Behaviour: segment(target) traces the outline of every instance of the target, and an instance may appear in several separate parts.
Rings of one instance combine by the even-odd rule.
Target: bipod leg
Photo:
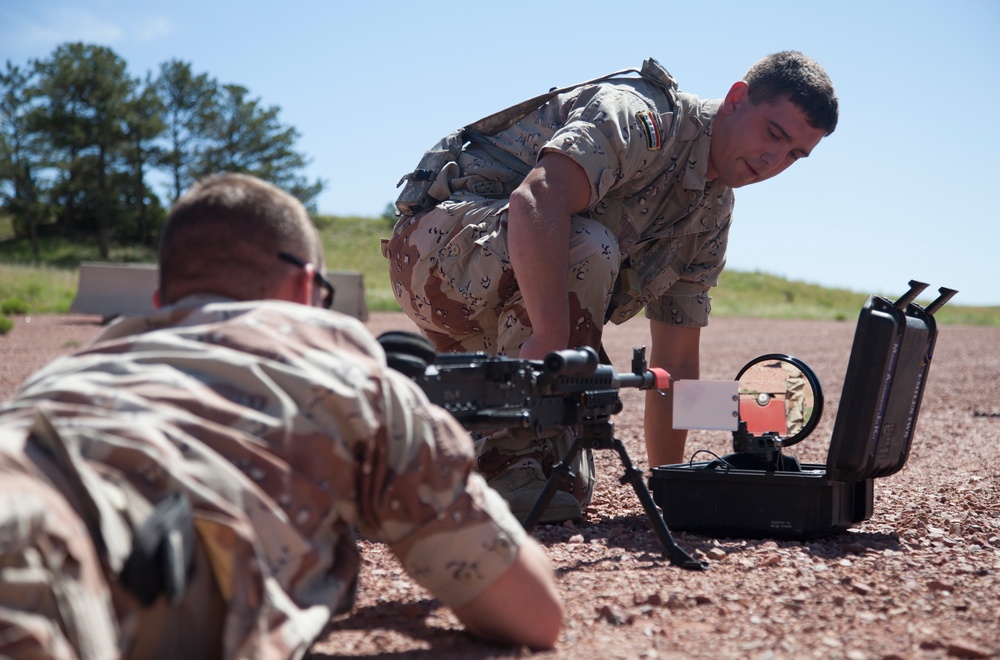
[[[621,484],[630,483],[645,511],[652,527],[660,542],[665,554],[673,565],[690,570],[707,570],[708,563],[697,561],[678,546],[643,480],[641,471],[634,467],[622,442],[614,437],[612,443],[625,469],[625,473],[619,480]]]
[[[559,487],[569,484],[572,477],[570,466],[582,448],[581,440],[576,438],[567,453],[560,462],[553,466],[551,474],[538,498],[522,524],[525,530],[530,534],[538,523],[542,514],[548,506]]]

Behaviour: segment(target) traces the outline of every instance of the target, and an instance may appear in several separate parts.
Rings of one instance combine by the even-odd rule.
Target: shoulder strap
[[[491,135],[499,132],[509,127],[556,96],[583,86],[590,85],[629,73],[642,73],[639,69],[629,68],[590,80],[561,88],[554,88],[544,93],[478,120],[465,127],[466,132],[478,132],[485,135]]]
[[[475,121],[462,129],[463,138],[481,140],[483,136],[493,135],[509,127],[558,95],[585,86],[594,84],[627,74],[637,74],[663,87],[666,92],[673,97],[677,86],[676,82],[670,75],[655,59],[650,58],[645,60],[641,69],[631,68],[621,70],[596,78],[568,86],[553,89],[510,107]]]
[[[501,149],[496,148],[486,137],[497,133],[509,127],[558,95],[585,86],[594,84],[627,74],[635,73],[660,85],[671,95],[676,88],[676,81],[653,59],[646,59],[641,69],[631,68],[621,70],[596,78],[569,86],[551,89],[547,92],[490,115],[468,125],[461,130],[462,141],[471,141],[478,144],[500,162],[512,170],[524,176],[530,171],[530,167]]]

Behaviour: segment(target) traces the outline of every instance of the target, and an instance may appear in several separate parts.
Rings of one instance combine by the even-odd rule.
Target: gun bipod
[[[698,561],[678,546],[643,480],[641,470],[635,468],[622,442],[613,436],[613,425],[603,424],[577,437],[561,461],[554,465],[548,481],[522,524],[527,533],[532,532],[560,486],[566,486],[573,477],[569,467],[580,453],[585,449],[612,449],[617,453],[624,468],[624,474],[619,480],[621,484],[630,483],[635,492],[666,555],[673,565],[690,570],[704,570],[708,568],[707,562]]]

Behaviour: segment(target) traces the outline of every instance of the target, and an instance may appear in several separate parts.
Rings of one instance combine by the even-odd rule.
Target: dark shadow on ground
[[[356,658],[418,658],[449,659],[470,658],[479,659],[521,657],[521,649],[494,645],[481,641],[464,631],[435,627],[427,623],[427,617],[444,606],[435,599],[426,598],[415,602],[382,602],[372,606],[359,608],[344,618],[331,622],[319,639],[327,640],[318,646],[335,645],[338,632],[367,631],[369,637],[383,630],[411,638],[415,644],[430,646],[429,648],[399,652],[381,652],[348,656]],[[305,656],[306,660],[325,660],[344,657],[343,652],[335,649],[329,652],[314,650]]]

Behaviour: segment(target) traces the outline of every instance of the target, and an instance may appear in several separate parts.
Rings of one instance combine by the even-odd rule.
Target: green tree
[[[159,162],[169,171],[172,181],[171,202],[175,201],[199,177],[198,169],[208,142],[208,128],[217,121],[218,84],[205,74],[193,75],[190,63],[174,60],[161,65],[156,87],[165,107],[165,120],[167,128],[167,145]]]
[[[7,61],[5,70],[0,73],[0,199],[5,210],[12,217],[16,238],[28,237],[35,257],[39,256],[38,227],[41,216],[45,213],[45,206],[42,201],[43,183],[40,178],[43,150],[37,135],[30,129],[29,119],[32,108],[32,79],[31,74]]]
[[[193,75],[190,64],[176,60],[161,65],[155,77],[130,78],[124,61],[108,47],[71,42],[58,46],[48,58],[32,61],[25,71],[8,62],[6,71],[0,72],[0,205],[14,220],[18,236],[29,235],[38,255],[38,230],[50,227],[65,238],[96,237],[101,257],[107,259],[112,243],[135,242],[148,245],[155,241],[164,214],[163,205],[147,181],[154,169],[168,173],[171,203],[199,178],[219,171],[248,172],[282,186],[315,211],[315,199],[325,186],[321,180],[309,181],[301,174],[307,159],[295,149],[299,131],[280,122],[278,106],[266,107],[239,84],[221,87],[206,74]]]
[[[282,125],[278,118],[280,109],[276,106],[263,107],[259,99],[248,99],[248,89],[238,85],[225,85],[221,92],[217,115],[209,130],[212,144],[203,157],[200,169],[201,176],[222,171],[248,173],[269,181],[295,195],[311,210],[315,211],[315,199],[326,185],[321,181],[309,182],[299,173],[307,163],[305,157],[293,148],[300,135],[294,127]]]
[[[35,63],[39,78],[38,90],[47,102],[39,108],[36,126],[45,133],[60,158],[54,163],[61,173],[56,190],[65,209],[65,219],[69,232],[96,230],[100,255],[107,259],[113,229],[123,216],[118,193],[112,186],[118,179],[114,167],[128,141],[126,111],[137,83],[126,74],[126,63],[109,48],[70,42],[58,47],[50,59]]]
[[[123,150],[124,167],[121,187],[124,195],[123,205],[130,217],[135,218],[134,227],[123,227],[123,233],[119,238],[133,238],[143,245],[151,245],[154,241],[154,226],[163,220],[163,210],[158,198],[146,183],[146,171],[162,162],[163,150],[157,140],[165,133],[164,104],[156,89],[155,83],[147,73],[146,81],[137,87],[138,91],[127,102],[125,111],[126,143]]]

